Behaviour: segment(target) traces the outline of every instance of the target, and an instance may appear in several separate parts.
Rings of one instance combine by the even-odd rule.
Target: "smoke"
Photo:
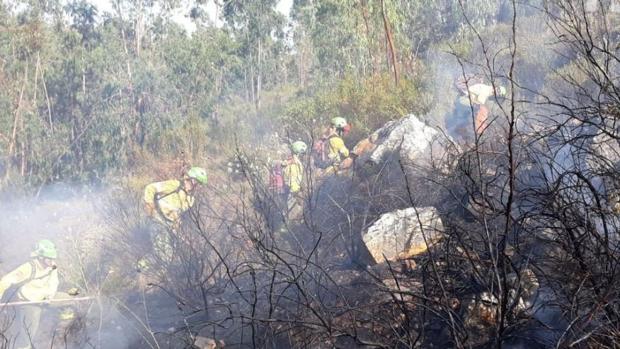
[[[88,217],[92,217],[93,210],[90,193],[86,192],[78,194],[75,189],[63,184],[54,184],[44,189],[38,197],[23,197],[3,201],[0,205],[0,209],[3,213],[0,217],[0,255],[2,259],[1,271],[7,272],[23,262],[24,258],[27,258],[38,240],[43,239],[49,239],[57,243],[62,249],[62,243],[74,229],[89,226],[84,224],[89,222]]]
[[[97,263],[106,223],[100,209],[106,191],[85,186],[79,187],[58,183],[44,188],[37,197],[16,197],[10,200],[4,200],[0,205],[0,277],[29,261],[31,253],[38,240],[49,239],[55,243],[59,256],[56,262],[60,280],[60,284],[56,298],[66,299],[71,298],[66,292],[71,288],[78,288],[80,297],[93,296],[92,300],[76,302],[53,303],[42,307],[41,324],[34,340],[35,346],[52,347],[83,348],[88,342],[97,347],[128,348],[140,335],[133,330],[128,316],[121,314],[112,298],[102,297],[96,284],[97,274],[109,274],[108,266],[100,264],[94,269],[91,263]],[[0,306],[0,317],[4,323],[11,322],[17,308]],[[10,341],[15,337],[15,331],[22,330],[17,324],[13,324],[13,328],[3,333]],[[74,320],[62,320],[59,315],[64,311],[74,311]],[[14,297],[8,302],[13,302],[19,300]]]
[[[432,88],[434,99],[433,106],[426,121],[432,125],[446,129],[446,121],[453,112],[453,103],[457,97],[457,92],[454,86],[454,82],[458,77],[464,75],[455,56],[445,51],[434,50],[429,53],[428,61],[430,65],[430,70],[432,78]]]

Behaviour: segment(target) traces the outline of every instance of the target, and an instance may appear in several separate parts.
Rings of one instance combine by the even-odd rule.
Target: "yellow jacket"
[[[145,203],[154,205],[160,214],[164,216],[165,219],[171,222],[177,221],[182,213],[192,207],[195,200],[193,196],[189,194],[183,189],[181,181],[177,180],[169,180],[165,181],[152,183],[146,186],[144,192],[144,199]]]
[[[488,99],[490,97],[494,95],[494,89],[492,86],[484,84],[475,84],[468,87],[469,94],[471,98],[471,103],[479,105],[484,105]],[[461,103],[468,106],[469,104],[469,97],[465,96],[462,99]]]
[[[286,166],[283,170],[283,174],[284,182],[289,189],[290,193],[296,193],[300,191],[303,183],[303,174],[304,172],[303,165],[297,156],[293,156],[290,161],[286,162]]]
[[[5,291],[13,285],[24,283],[17,292],[20,299],[30,301],[40,301],[53,298],[57,291],[59,285],[58,272],[55,268],[50,267],[44,268],[38,261],[34,260],[23,264],[0,279],[0,299]]]
[[[342,138],[338,136],[333,136],[328,139],[328,158],[335,164],[350,156],[349,151],[344,142]]]

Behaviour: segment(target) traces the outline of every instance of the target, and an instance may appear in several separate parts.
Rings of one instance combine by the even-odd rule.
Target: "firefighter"
[[[302,141],[296,141],[291,144],[291,157],[282,164],[283,168],[282,172],[283,176],[285,188],[287,216],[291,216],[296,217],[303,206],[303,201],[300,195],[302,190],[303,184],[304,167],[300,157],[307,152],[307,145]]]
[[[59,284],[58,272],[55,263],[57,256],[57,251],[54,243],[45,239],[39,241],[31,255],[32,259],[28,262],[23,264],[0,279],[0,299],[4,296],[10,300],[39,302],[53,299],[57,292]],[[39,327],[42,307],[38,305],[24,305],[19,307],[13,325],[17,329],[16,348],[31,348]],[[10,289],[14,290],[9,294],[4,294]]]
[[[170,234],[179,228],[182,214],[188,210],[193,206],[195,201],[194,192],[197,184],[206,185],[207,181],[207,174],[205,169],[200,167],[191,167],[181,179],[174,179],[152,183],[146,186],[144,190],[144,198],[147,214],[166,226],[168,228],[166,232],[159,231],[152,236],[153,246],[157,255],[163,260],[170,261],[173,253],[172,242]],[[144,259],[138,262],[140,268],[144,270]]]
[[[144,198],[147,214],[166,224],[177,225],[182,214],[193,206],[195,199],[193,194],[197,184],[205,185],[207,181],[206,169],[199,167],[192,167],[187,172],[183,178],[179,180],[175,179],[152,183],[146,186],[144,190]]]
[[[342,163],[352,155],[345,144],[343,138],[348,132],[350,128],[345,118],[341,117],[334,117],[331,121],[329,126],[320,140],[315,144],[314,151],[315,157],[314,162],[317,167],[325,170],[324,174],[330,174],[337,173],[341,168]]]
[[[456,80],[456,85],[461,94],[457,99],[453,118],[450,119],[447,128],[450,134],[464,140],[470,139],[470,132],[466,130],[471,126],[471,117],[473,108],[474,122],[474,128],[476,135],[480,136],[488,125],[487,122],[489,115],[489,110],[486,104],[489,98],[493,96],[500,97],[505,97],[507,93],[505,86],[492,86],[484,83],[482,79],[478,77],[470,75]]]

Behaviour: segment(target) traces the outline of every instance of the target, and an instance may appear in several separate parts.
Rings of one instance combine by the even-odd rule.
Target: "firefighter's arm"
[[[330,139],[331,147],[339,154],[341,158],[348,158],[350,154],[350,153],[343,140],[339,137],[334,137]]]
[[[338,150],[340,154],[343,159],[348,158],[350,155],[350,153],[348,149],[345,145],[343,140],[340,139],[338,143],[340,143],[339,146]]]
[[[149,216],[153,216],[154,215],[156,210],[155,203],[155,197],[157,193],[157,188],[156,183],[151,183],[145,187],[144,194],[144,199],[146,211]]]
[[[184,208],[186,210],[192,207],[194,207],[193,206],[195,202],[195,197],[192,195],[187,195],[187,200],[186,198],[187,206],[188,207]]]
[[[8,288],[15,284],[22,283],[20,282],[26,281],[31,274],[31,267],[30,263],[25,263],[16,269],[7,274],[0,279],[0,297],[1,299]]]
[[[49,284],[48,285],[47,295],[46,299],[49,300],[54,298],[57,292],[59,284],[58,272],[56,269],[52,271],[52,273]]]
[[[341,138],[337,138],[332,138],[332,144],[333,148],[337,151],[339,156],[342,160],[337,166],[337,170],[346,169],[352,166],[354,158],[351,158],[352,153],[348,149]]]

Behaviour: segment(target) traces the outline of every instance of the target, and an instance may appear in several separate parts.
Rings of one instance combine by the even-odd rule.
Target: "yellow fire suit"
[[[303,174],[304,172],[303,165],[297,156],[293,156],[290,161],[287,161],[283,170],[283,176],[285,185],[289,188],[289,193],[296,193],[300,191],[303,183]]]
[[[20,300],[33,301],[40,301],[53,298],[57,291],[59,282],[57,269],[51,267],[45,268],[38,261],[34,260],[23,264],[0,279],[0,298],[10,286],[25,283],[17,290],[17,294]]]
[[[159,213],[156,217],[165,223],[174,223],[178,221],[182,213],[186,211],[193,206],[195,199],[192,195],[185,191],[180,180],[168,180],[166,181],[152,183],[146,186],[144,192],[144,200],[146,204],[153,205]]]
[[[474,105],[484,105],[489,97],[493,96],[495,92],[493,86],[479,83],[469,86],[468,91],[470,96],[461,96],[459,99],[460,103],[466,106],[470,106],[470,97],[471,101]]]
[[[341,162],[345,159],[349,157],[350,153],[344,142],[342,138],[338,136],[333,136],[328,138],[328,157],[332,164],[331,166],[327,168],[325,172],[326,174],[333,173],[338,173],[339,167]]]
[[[15,285],[21,285],[16,291],[18,300],[23,301],[41,301],[54,298],[59,286],[58,271],[52,267],[45,267],[35,259],[33,261],[23,264],[0,279],[0,299],[6,291],[6,290]],[[12,325],[15,330],[16,336],[16,348],[20,349],[25,348],[31,348],[31,342],[35,337],[38,330],[42,308],[37,305],[24,305],[19,307],[17,314]]]

